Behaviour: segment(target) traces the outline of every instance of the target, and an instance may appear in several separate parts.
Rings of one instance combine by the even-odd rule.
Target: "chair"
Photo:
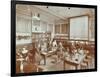
[[[20,62],[16,62],[16,73],[20,73],[21,72],[20,69]]]
[[[37,67],[33,64],[29,63],[31,64],[28,64],[24,65],[23,71],[25,72],[23,73],[28,73],[37,72]]]

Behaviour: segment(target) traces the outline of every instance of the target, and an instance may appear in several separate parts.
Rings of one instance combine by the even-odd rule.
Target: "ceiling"
[[[68,7],[64,7],[50,6],[35,6],[33,7],[37,7],[43,10],[43,11],[47,11],[45,12],[50,13],[60,18],[65,19],[71,17],[82,15],[89,14],[93,14],[94,12],[94,10],[89,8],[76,8]]]
[[[22,10],[23,10],[23,14],[26,13],[28,15],[30,15],[31,11],[36,12],[40,12],[38,13],[43,14],[46,16],[44,17],[49,17],[49,19],[54,19],[52,18],[59,19],[66,20],[67,18],[77,16],[89,14],[93,16],[94,12],[94,9],[86,8],[76,8],[72,7],[74,8],[70,7],[64,7],[50,6],[46,6],[32,5],[19,5],[15,8],[19,10],[20,11],[16,11],[20,13],[21,11]],[[41,11],[41,12],[38,11],[42,10]]]

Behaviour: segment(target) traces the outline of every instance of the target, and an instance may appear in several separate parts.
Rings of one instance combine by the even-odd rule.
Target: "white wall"
[[[55,23],[54,22],[54,18],[56,18],[56,17],[40,9],[35,6],[33,7],[30,5],[28,5],[32,7],[31,9],[32,13],[32,14],[39,13],[40,15],[40,20],[39,21],[33,20],[32,22],[31,17],[31,12],[26,12],[29,11],[25,5],[21,5],[17,4],[16,15],[16,36],[22,36],[26,35],[27,37],[27,35],[31,37],[28,39],[22,39],[20,40],[16,39],[16,45],[23,44],[32,43],[32,39],[31,38],[32,32],[43,32],[50,31],[52,34],[52,38],[54,35],[53,36],[54,29],[53,28]],[[50,30],[51,29],[53,30]]]
[[[16,37],[16,45],[23,44],[32,43],[31,34],[32,36],[31,27],[31,19],[29,19],[24,17],[23,18],[21,14],[21,16],[17,15],[17,12],[16,14],[16,36],[28,36],[30,38],[26,39],[22,39],[18,40]],[[24,16],[25,16],[25,15],[24,14]]]
[[[10,9],[10,0],[1,0],[0,3],[0,36],[1,34],[0,41],[0,53],[1,51],[0,56],[0,62],[1,60],[0,65],[0,77],[9,77],[10,75],[10,64],[11,66],[10,59],[11,59],[10,56],[11,58],[10,43],[11,43],[10,38],[10,29],[11,31],[10,26],[11,26],[10,21],[11,23],[10,18],[11,18]],[[99,77],[100,75],[100,60],[98,60],[98,72],[93,72],[83,73],[79,73],[63,74],[48,75],[36,76],[33,77]],[[98,5],[98,19],[99,21],[100,19],[100,1],[98,0],[35,0],[38,1],[45,1],[54,2],[65,3],[69,3],[84,4],[93,4]],[[100,23],[98,20],[98,32],[99,34],[100,32],[100,25],[99,27]],[[99,49],[100,51],[100,47],[98,47],[98,59],[100,59],[100,55],[99,57],[100,54]],[[100,40],[98,40],[98,46],[100,46]],[[100,39],[100,35],[98,34],[98,39]],[[30,77],[32,77],[31,75]]]

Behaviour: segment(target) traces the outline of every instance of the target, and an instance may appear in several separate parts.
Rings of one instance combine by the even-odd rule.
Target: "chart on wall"
[[[82,16],[78,17],[70,18],[70,39],[74,39],[78,40],[82,39],[80,40],[88,40],[88,16]]]

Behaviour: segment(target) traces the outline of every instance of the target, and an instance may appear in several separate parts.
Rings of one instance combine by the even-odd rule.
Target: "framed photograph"
[[[26,1],[20,1],[12,0],[11,3],[11,76],[20,76],[35,75],[52,74],[69,73],[86,72],[97,71],[97,6],[95,5],[87,5],[77,4],[57,3],[42,2]]]

